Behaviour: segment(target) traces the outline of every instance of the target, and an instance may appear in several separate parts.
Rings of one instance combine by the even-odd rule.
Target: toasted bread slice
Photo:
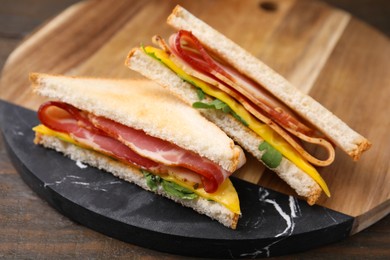
[[[59,100],[96,115],[105,117],[130,127],[141,130],[152,136],[174,143],[180,147],[194,152],[213,161],[229,172],[234,172],[242,162],[243,152],[223,131],[203,117],[194,109],[190,107],[167,91],[150,81],[141,81],[104,79],[69,77],[34,73],[30,75],[33,91],[43,96]]]
[[[182,7],[178,5],[167,19],[167,23],[177,30],[184,30],[191,31],[194,36],[209,50],[243,74],[247,76],[265,88],[277,98],[286,104],[302,117],[313,125],[329,138],[334,143],[343,150],[355,160],[358,160],[363,152],[367,150],[372,145],[369,141],[361,135],[353,130],[344,122],[318,102],[295,87],[284,78],[254,56],[195,16]]]
[[[32,73],[30,77],[34,92],[46,97],[67,103],[98,116],[102,116],[133,128],[142,130],[150,135],[173,143],[185,149],[190,150],[219,164],[224,169],[232,172],[245,161],[245,156],[241,148],[235,145],[233,141],[221,130],[202,116],[195,110],[170,93],[151,81],[139,80],[122,80],[70,77],[64,76]],[[138,168],[82,146],[78,146],[71,136],[64,137],[56,132],[38,130],[38,126],[34,131],[36,131],[35,143],[59,151],[74,160],[79,161],[109,172],[118,177],[138,185],[146,190],[150,190],[146,178]],[[235,229],[240,215],[239,210],[238,199],[228,200],[229,204],[233,200],[234,205],[228,205],[218,199],[209,199],[211,195],[205,196],[197,191],[199,196],[193,199],[183,199],[169,194],[163,187],[165,185],[159,185],[155,192],[220,222],[227,227]],[[235,198],[237,194],[229,180],[228,189],[222,191]]]

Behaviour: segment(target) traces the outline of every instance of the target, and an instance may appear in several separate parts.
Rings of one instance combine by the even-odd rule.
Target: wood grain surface
[[[276,0],[276,10],[265,10],[259,5],[259,1],[227,1],[197,1],[117,1],[86,1],[73,6],[27,37],[9,57],[4,67],[0,88],[0,98],[31,108],[36,109],[41,100],[31,96],[27,75],[31,71],[36,71],[100,77],[141,77],[123,66],[124,58],[131,47],[150,42],[150,37],[157,33],[166,37],[173,31],[164,23],[174,4],[179,3],[264,61],[304,91],[309,93],[358,131],[368,137],[374,144],[373,148],[358,163],[354,163],[338,150],[336,163],[320,171],[331,188],[332,198],[321,198],[320,204],[356,217],[354,233],[360,231],[389,213],[389,188],[390,178],[388,157],[390,153],[388,130],[390,126],[385,107],[390,94],[388,73],[390,52],[389,41],[387,37],[343,11],[331,7],[319,1]],[[53,229],[64,235],[69,234],[69,242],[59,248],[54,236],[47,236],[43,220],[34,220],[37,228],[22,238],[7,228],[14,238],[28,241],[41,233],[47,248],[65,253],[73,248],[80,249],[76,241],[82,241],[83,251],[102,243],[104,247],[121,246],[119,242],[92,235],[93,231],[81,230],[62,217],[55,214],[50,217],[62,219]],[[253,182],[288,193],[292,192],[271,173],[267,172],[242,176]],[[17,220],[5,218],[6,225],[17,226],[40,213],[21,208],[14,208],[19,211]],[[28,188],[19,185],[20,180],[8,175],[9,183],[1,190],[8,191],[15,185],[22,190]],[[25,199],[15,195],[13,203],[19,204],[23,199],[38,204],[43,204],[28,192]],[[4,163],[3,172],[12,171],[12,166]],[[148,250],[135,249],[141,255]],[[88,232],[88,238],[83,237],[82,232]],[[250,167],[258,165],[252,161]],[[34,242],[29,244],[33,251]],[[2,157],[7,157],[2,149]],[[3,250],[8,245],[2,244]]]

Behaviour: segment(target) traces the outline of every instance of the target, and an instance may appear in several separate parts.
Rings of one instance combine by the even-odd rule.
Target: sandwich
[[[372,145],[367,139],[352,129],[348,125],[310,96],[300,91],[279,74],[219,32],[180,6],[176,6],[167,20],[168,24],[174,28],[175,32],[167,40],[157,35],[152,38],[153,45],[142,45],[131,50],[125,63],[129,68],[138,72],[168,89],[188,104],[200,110],[203,115],[218,126],[243,148],[264,164],[268,168],[272,170],[310,204],[314,204],[323,192],[330,197],[330,190],[316,168],[331,165],[335,157],[335,145],[345,152],[354,160],[358,160],[363,152]],[[313,156],[313,150],[322,150],[322,156]]]
[[[102,169],[122,179],[135,184],[146,190],[154,192],[218,221],[228,227],[235,229],[241,214],[238,195],[230,180],[229,176],[245,162],[245,156],[241,148],[234,143],[223,131],[203,117],[198,111],[190,107],[170,93],[151,81],[145,81],[84,78],[32,73],[30,77],[34,93],[49,99],[38,108],[39,125],[33,128],[35,132],[35,143],[62,153],[74,160]]]

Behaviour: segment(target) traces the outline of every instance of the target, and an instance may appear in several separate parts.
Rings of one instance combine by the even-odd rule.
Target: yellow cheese
[[[168,175],[169,176],[160,176],[165,180],[173,182],[190,190],[195,193],[199,196],[209,200],[215,201],[223,205],[230,210],[236,214],[240,214],[240,208],[238,195],[230,179],[226,179],[219,187],[217,191],[213,193],[208,193],[202,188],[193,189],[194,187],[172,176]],[[52,130],[41,124],[33,128],[34,131],[39,133],[43,135],[47,135],[56,137],[66,142],[88,149],[91,149],[86,146],[81,144],[73,139],[70,135]]]
[[[39,125],[34,127],[33,130],[34,131],[41,134],[45,135],[54,136],[64,141],[77,145],[79,145],[76,141],[71,138],[68,134],[60,132],[55,131],[41,124]]]
[[[212,193],[208,193],[202,188],[194,189],[194,187],[182,181],[177,179],[172,176],[162,176],[163,179],[174,182],[179,185],[189,189],[201,197],[206,199],[215,201],[223,205],[229,209],[236,214],[240,214],[240,208],[238,195],[234,187],[229,178],[224,181],[218,188],[216,192]]]
[[[327,196],[330,196],[330,192],[324,180],[313,166],[309,163],[289,144],[278,134],[271,129],[268,125],[260,122],[233,98],[224,92],[203,81],[200,80],[188,74],[174,63],[169,57],[169,56],[165,51],[149,46],[144,47],[144,51],[148,54],[155,57],[173,71],[181,78],[186,81],[191,83],[197,87],[201,88],[203,92],[226,103],[231,109],[247,123],[249,128],[261,137],[268,143],[281,153],[298,167],[310,176],[314,180],[316,181],[323,190]]]

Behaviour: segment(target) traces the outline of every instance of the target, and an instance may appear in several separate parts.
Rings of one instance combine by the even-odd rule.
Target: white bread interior
[[[200,115],[198,111],[190,107],[170,93],[152,82],[143,80],[138,81],[71,77],[33,73],[30,76],[34,92],[43,96],[69,103],[80,109],[88,111],[96,115],[105,117],[128,126],[141,130],[152,136],[171,142],[183,148],[194,152],[211,160],[230,172],[235,171],[244,157],[242,149],[236,146],[232,140],[220,129]]]
[[[55,137],[37,133],[34,142],[48,148],[50,148],[62,153],[73,160],[78,161],[108,172],[121,179],[137,185],[146,190],[151,191],[146,182],[146,180],[140,170],[136,168],[114,160],[106,156],[88,149],[84,149],[70,143],[62,141]],[[206,215],[211,218],[230,228],[235,229],[238,221],[239,215],[234,213],[219,203],[199,197],[196,199],[190,200],[186,200],[175,197],[168,194],[160,187],[156,192],[158,194],[168,198],[187,207],[191,208],[198,212],[198,213]]]
[[[130,52],[126,61],[126,65],[131,69],[156,82],[176,95],[189,105],[191,106],[194,102],[199,101],[195,87],[188,83],[182,80],[173,72],[161,63],[145,54],[140,48],[134,48]],[[198,109],[204,116],[218,126],[228,135],[238,143],[242,147],[253,155],[260,161],[264,152],[259,150],[257,146],[264,141],[259,136],[232,116],[213,109]],[[320,196],[322,191],[319,185],[311,178],[294,164],[284,157],[281,163],[277,168],[272,169],[282,179],[295,190],[298,195],[305,197],[309,204],[314,204]]]
[[[226,61],[240,72],[257,82],[269,91],[308,121],[315,126],[338,146],[348,154],[355,160],[358,160],[361,154],[371,146],[371,143],[365,138],[356,132],[340,119],[324,107],[318,102],[295,87],[284,78],[241,47],[180,6],[176,6],[172,13],[167,19],[167,23],[177,30],[187,30],[192,32],[206,48],[210,50]]]

